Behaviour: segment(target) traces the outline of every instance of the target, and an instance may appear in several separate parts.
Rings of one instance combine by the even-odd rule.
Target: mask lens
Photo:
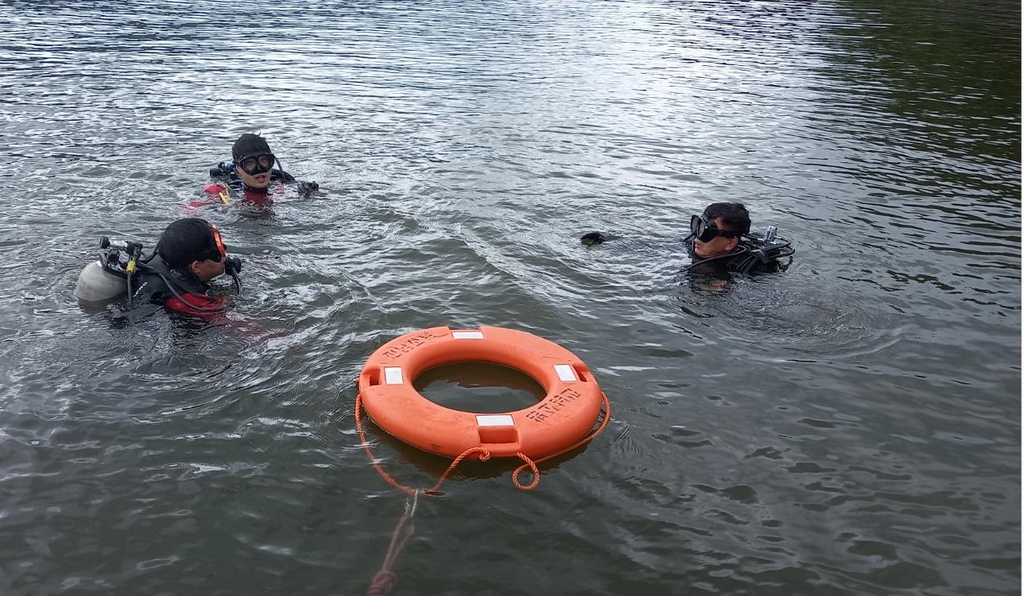
[[[244,171],[250,175],[255,175],[267,172],[271,170],[276,159],[273,154],[261,154],[256,156],[251,156],[243,158],[238,165]]]
[[[696,237],[698,236],[701,230],[701,219],[699,215],[692,215],[690,225],[690,231],[693,236]]]
[[[694,216],[691,225],[692,230],[696,238],[702,242],[708,242],[714,239],[717,235],[717,228],[713,227],[705,216]]]

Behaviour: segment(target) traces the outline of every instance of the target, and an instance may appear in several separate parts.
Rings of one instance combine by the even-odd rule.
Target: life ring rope
[[[385,596],[398,583],[393,568],[399,554],[414,533],[412,521],[419,494],[439,496],[441,487],[463,460],[471,456],[484,462],[496,457],[518,457],[523,463],[512,472],[512,482],[519,490],[530,491],[539,485],[541,474],[537,465],[585,446],[604,430],[610,421],[610,403],[606,394],[597,387],[586,366],[570,353],[556,345],[521,332],[489,327],[473,331],[435,328],[403,336],[379,348],[367,363],[359,377],[354,413],[358,436],[372,466],[387,483],[408,495],[406,511],[395,528],[387,555],[367,592],[368,596]],[[374,395],[380,398],[383,387],[402,387],[406,407],[409,399],[423,406],[438,407],[411,388],[411,377],[432,365],[464,360],[473,361],[483,355],[485,360],[512,367],[543,382],[547,395],[531,409],[497,415],[468,414],[472,419],[470,437],[445,447],[429,442],[410,440],[406,433],[394,432],[403,427],[391,417],[390,428],[377,417],[389,418],[395,402],[383,406],[373,402]],[[457,454],[432,487],[415,489],[399,482],[386,471],[373,452],[363,424],[363,414],[371,416],[384,431],[426,451],[450,457]],[[434,353],[430,359],[422,354],[433,343],[450,340],[456,342],[482,342],[467,351],[466,344],[449,354]],[[548,367],[509,356],[523,351],[524,342],[546,357]],[[539,427],[559,420],[568,426],[560,443],[548,441],[550,429]],[[532,444],[520,440],[519,427],[532,430]],[[527,468],[534,476],[528,485],[520,481],[520,476]],[[406,384],[403,364],[409,366],[410,381]],[[370,411],[365,409],[364,390],[371,405]],[[581,414],[586,417],[581,421],[577,416],[566,417],[567,413]],[[448,414],[459,415],[464,413],[449,410]],[[520,412],[522,416],[518,423],[514,415]],[[434,419],[448,423],[452,418]],[[493,335],[497,341],[485,343]],[[558,355],[552,363],[551,353]],[[481,354],[489,346],[488,354]]]
[[[602,418],[600,424],[591,432],[574,444],[560,451],[536,460],[532,460],[521,452],[516,453],[525,463],[514,470],[512,477],[513,482],[517,488],[525,491],[534,489],[539,484],[540,474],[537,465],[554,458],[570,452],[587,444],[605,430],[610,419],[610,404],[606,395],[602,391]],[[520,473],[529,467],[534,476],[534,480],[528,485],[522,485],[518,479]]]
[[[457,466],[468,456],[479,453],[478,461],[488,461],[491,457],[490,451],[483,447],[472,447],[465,450],[453,460],[434,486],[428,489],[415,489],[399,482],[384,470],[373,453],[366,436],[363,424],[363,406],[361,396],[357,394],[355,404],[355,414],[356,428],[363,448],[375,470],[393,487],[413,497],[420,492],[426,495],[439,495],[441,487]],[[512,478],[513,484],[521,490],[527,491],[536,488],[539,484],[541,476],[537,465],[584,446],[605,430],[610,419],[610,403],[606,395],[602,391],[602,417],[599,425],[576,443],[557,452],[535,460],[520,452],[515,453],[524,463],[513,471]],[[525,485],[519,481],[519,475],[528,468],[534,477],[530,484]]]

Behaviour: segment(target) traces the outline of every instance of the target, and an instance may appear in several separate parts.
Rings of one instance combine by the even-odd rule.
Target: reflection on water
[[[413,380],[413,385],[421,395],[448,408],[462,411],[484,413],[498,413],[519,410],[535,404],[546,396],[546,391],[537,381],[517,370],[497,364],[476,362],[449,364],[435,367],[423,372]]]
[[[10,182],[0,209],[0,493],[0,587],[5,594],[164,593],[188,586],[207,593],[364,593],[385,554],[404,500],[370,465],[354,428],[355,379],[366,357],[387,340],[421,327],[507,325],[556,341],[584,359],[613,404],[612,428],[584,449],[545,468],[539,489],[522,494],[509,484],[507,461],[459,468],[440,496],[419,503],[415,535],[396,564],[397,593],[1007,594],[1020,588],[1020,2],[717,2],[351,3],[252,2],[242,11],[206,2],[159,5],[0,1],[0,159]],[[245,264],[228,325],[197,325],[157,314],[128,326],[76,304],[71,288],[102,234],[151,242],[198,192],[239,133],[261,130],[291,174],[319,182],[324,197],[282,196],[272,211],[208,213]],[[709,286],[679,272],[689,263],[681,242],[689,215],[716,201],[743,201],[759,230],[774,224],[798,251],[788,271]],[[405,484],[431,486],[448,463],[402,446],[370,426],[375,458]],[[500,411],[537,399],[536,391],[488,371],[487,380],[516,390],[456,388],[457,372],[424,384],[443,401],[493,402]],[[623,239],[587,248],[577,238],[594,229]]]

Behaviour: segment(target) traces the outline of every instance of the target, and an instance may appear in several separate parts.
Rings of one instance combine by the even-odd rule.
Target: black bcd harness
[[[210,310],[185,299],[182,294],[205,296],[207,287],[205,283],[185,275],[169,267],[155,250],[143,258],[143,244],[136,242],[112,241],[104,235],[100,242],[101,249],[100,262],[103,270],[126,281],[129,309],[137,295],[155,296],[165,291],[196,310]],[[241,284],[238,275],[242,266],[241,261],[237,256],[226,257],[225,272],[232,277],[237,293],[241,292]]]
[[[721,269],[739,273],[747,273],[785,270],[792,261],[792,256],[795,252],[790,241],[775,234],[775,227],[771,226],[764,234],[753,232],[744,235],[735,250],[728,254],[697,261],[686,267],[685,271]],[[692,235],[685,239],[688,251],[693,259],[693,239]]]

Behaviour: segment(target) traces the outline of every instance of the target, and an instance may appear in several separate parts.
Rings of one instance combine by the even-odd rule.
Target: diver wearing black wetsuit
[[[221,162],[217,167],[210,170],[211,178],[227,178],[226,183],[214,183],[204,187],[203,192],[210,197],[206,200],[193,202],[189,206],[198,207],[213,203],[229,203],[233,195],[240,196],[244,203],[260,206],[269,206],[273,202],[270,197],[271,189],[280,189],[283,184],[297,183],[299,193],[307,196],[320,187],[316,182],[299,181],[293,176],[279,167],[280,163],[263,137],[255,134],[245,133],[238,138],[232,147],[232,162]]]
[[[722,273],[729,272],[748,273],[775,271],[785,268],[780,260],[795,253],[789,241],[775,236],[775,227],[770,227],[764,235],[750,232],[750,219],[746,209],[741,203],[714,203],[705,208],[703,214],[691,216],[690,233],[683,241],[692,263],[684,269],[689,273]],[[582,236],[581,241],[586,245],[599,244],[619,237],[598,232],[592,232]]]
[[[130,302],[163,304],[168,310],[205,317],[212,316],[223,311],[225,307],[225,298],[210,295],[210,286],[208,281],[224,273],[232,274],[238,286],[237,272],[240,268],[240,261],[233,257],[229,258],[217,228],[204,220],[196,218],[188,218],[175,221],[166,228],[152,254],[138,260]]]
[[[779,260],[794,253],[788,241],[775,236],[774,226],[764,235],[750,233],[749,213],[741,203],[713,203],[705,208],[703,214],[691,216],[691,233],[684,241],[692,263],[685,271],[692,273],[730,272],[747,273],[775,271],[782,267]]]
[[[140,261],[138,268],[138,279],[136,289],[132,296],[132,302],[162,304],[172,311],[192,314],[223,311],[225,299],[209,295],[210,285],[193,275],[187,274],[178,269],[171,269],[158,253],[154,253],[146,260]]]
[[[703,259],[694,254],[694,240],[691,236],[684,240],[687,252],[693,262],[684,270],[690,273],[710,273],[723,272],[752,273],[773,272],[785,269],[785,265],[779,260],[794,253],[788,241],[773,235],[768,243],[761,234],[751,233],[743,237],[733,252],[724,255]]]

